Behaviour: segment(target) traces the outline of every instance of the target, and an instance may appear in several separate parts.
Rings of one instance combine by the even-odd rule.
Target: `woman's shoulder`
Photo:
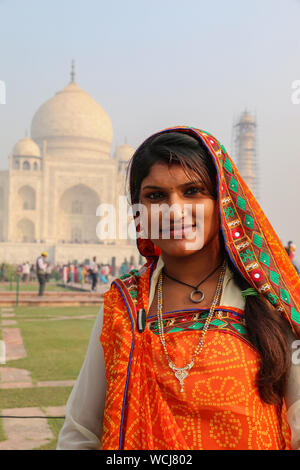
[[[128,294],[131,299],[135,302],[137,298],[139,292],[144,291],[144,289],[149,289],[149,285],[151,274],[153,270],[152,265],[145,265],[138,269],[133,269],[122,275],[112,280],[110,287],[104,294],[104,299],[105,303],[116,303],[117,299],[123,297],[122,293]]]
[[[237,308],[244,311],[245,305],[245,300],[242,296],[240,288],[236,282],[234,277],[234,273],[231,267],[227,263],[222,293],[220,304],[224,306],[228,306]]]
[[[121,283],[127,285],[132,285],[130,284],[134,282],[136,283],[140,282],[140,280],[146,278],[144,277],[149,277],[153,269],[153,268],[152,264],[148,265],[149,264],[144,265],[138,269],[135,268],[130,270],[127,272],[116,278],[112,281],[111,285],[118,283]]]

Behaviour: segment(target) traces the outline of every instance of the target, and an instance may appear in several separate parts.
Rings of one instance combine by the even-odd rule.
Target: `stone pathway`
[[[15,320],[2,320],[2,326],[9,326],[16,325],[17,323],[17,321]]]
[[[23,388],[28,388],[33,387],[32,378],[30,372],[24,369],[18,369],[14,368],[2,367],[0,370],[0,389]]]
[[[2,328],[2,338],[5,343],[6,347],[6,361],[19,359],[23,358],[27,356],[20,330],[19,328]]]
[[[30,450],[39,448],[39,447],[49,443],[54,437],[46,418],[29,418],[32,416],[48,416],[38,407],[27,407],[29,408],[24,408],[2,409],[2,416],[27,416],[27,418],[2,418],[5,435],[7,436],[7,440],[0,442],[0,450]]]
[[[38,382],[36,386],[39,387],[65,387],[72,386],[75,384],[75,380],[65,380],[63,381],[44,381]]]
[[[7,439],[0,442],[0,450],[33,450],[49,443],[54,437],[47,420],[46,416],[65,416],[65,406],[60,407],[48,407],[43,410],[38,407],[31,407],[7,409],[1,409],[1,415],[8,418],[2,418],[3,429]],[[19,328],[4,328],[7,326],[16,324],[15,315],[13,308],[7,307],[2,307],[0,311],[1,324],[2,328],[2,340],[5,345],[6,354],[5,361],[13,360],[23,358],[27,356]],[[28,370],[9,367],[0,367],[0,389],[14,389],[40,387],[49,387],[74,386],[75,380],[59,381],[43,381],[33,384],[31,375]],[[38,415],[41,418],[33,418]],[[74,317],[65,317],[69,319]]]
[[[24,369],[11,368],[5,367],[0,367],[0,389],[24,388],[41,387],[66,387],[75,385],[75,380],[48,381],[41,381],[34,385],[32,379],[30,372]]]

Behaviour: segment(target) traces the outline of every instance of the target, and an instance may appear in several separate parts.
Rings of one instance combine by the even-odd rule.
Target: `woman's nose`
[[[184,212],[184,202],[180,196],[181,195],[179,195],[175,193],[170,195],[169,200],[169,205],[172,210],[171,210],[170,214],[171,220],[174,219],[174,221],[178,220],[178,221],[182,220]]]

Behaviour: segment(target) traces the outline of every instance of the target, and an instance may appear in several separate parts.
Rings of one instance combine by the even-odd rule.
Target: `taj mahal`
[[[71,80],[64,88],[41,105],[34,115],[31,124],[31,137],[25,136],[16,143],[8,157],[9,163],[8,170],[0,171],[0,261],[12,263],[31,262],[43,251],[48,251],[50,263],[65,263],[76,260],[80,262],[96,256],[98,262],[110,263],[114,256],[117,264],[133,256],[138,263],[138,254],[135,241],[128,239],[100,239],[95,230],[100,218],[96,214],[97,208],[101,203],[112,204],[118,211],[118,197],[125,194],[125,171],[134,149],[126,143],[117,147],[112,155],[113,128],[110,118],[103,108],[85,91],[75,81],[74,65],[72,65]]]

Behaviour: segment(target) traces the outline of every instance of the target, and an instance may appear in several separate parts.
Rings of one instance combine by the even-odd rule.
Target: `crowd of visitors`
[[[10,281],[13,271],[19,275],[19,279],[24,283],[26,283],[38,280],[39,284],[39,296],[43,295],[46,283],[51,278],[66,285],[70,284],[90,285],[90,291],[97,291],[97,285],[109,284],[113,278],[121,276],[135,268],[140,269],[141,263],[137,267],[132,259],[129,261],[125,258],[122,264],[118,267],[113,263],[110,264],[99,262],[95,256],[90,260],[86,260],[80,263],[74,262],[52,264],[48,260],[48,253],[43,251],[34,264],[26,261],[19,265],[15,266],[9,265],[9,270],[4,263],[0,264],[0,281]],[[295,259],[295,255],[296,245],[290,240],[285,247],[286,251],[290,258],[297,272],[300,273],[299,267]]]
[[[52,279],[65,284],[65,285],[74,283],[83,285],[90,284],[91,291],[97,290],[97,285],[108,284],[114,278],[122,275],[135,268],[139,268],[141,266],[136,266],[132,260],[129,261],[125,258],[121,266],[117,266],[113,263],[104,263],[100,261],[95,257],[91,260],[86,260],[80,263],[74,262],[52,264],[48,259],[48,252],[43,252],[37,259],[35,263],[31,263],[27,261],[15,266],[10,266],[7,270],[8,265],[4,263],[0,264],[0,281],[10,281],[11,273],[13,272],[19,275],[19,279],[23,282],[26,283],[39,280],[40,286],[39,295],[43,295],[45,283]]]

